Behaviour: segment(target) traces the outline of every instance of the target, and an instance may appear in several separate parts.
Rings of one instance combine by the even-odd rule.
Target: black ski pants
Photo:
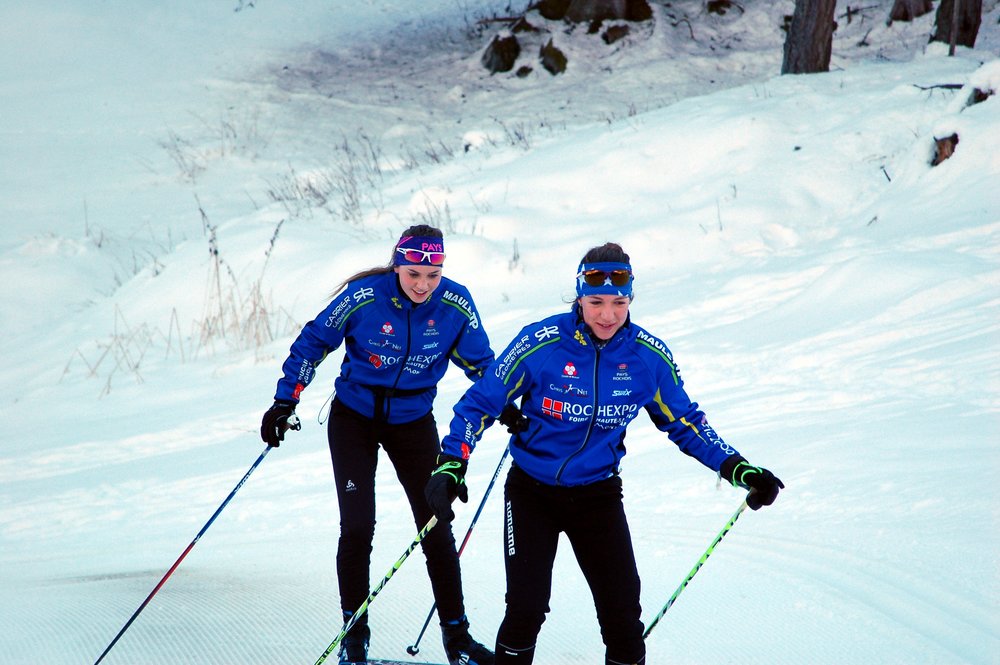
[[[435,466],[439,447],[437,427],[432,412],[410,423],[391,424],[361,415],[334,398],[328,425],[328,435],[340,511],[340,536],[337,555],[337,568],[341,605],[344,611],[353,612],[364,602],[370,592],[369,568],[375,525],[375,478],[380,444],[392,464],[407,497],[417,529],[422,529],[433,514],[425,499],[424,489]],[[458,619],[465,615],[460,568],[454,538],[450,525],[438,523],[421,542],[434,597],[442,621]]]
[[[621,479],[616,476],[588,485],[572,487],[550,486],[537,481],[515,466],[508,475],[505,487],[505,521],[506,613],[498,633],[495,651],[497,665],[532,663],[536,639],[549,608],[552,586],[553,566],[560,534],[565,533],[592,593],[603,640],[606,646],[606,663],[644,663],[643,625],[640,619],[640,582],[623,504]]]

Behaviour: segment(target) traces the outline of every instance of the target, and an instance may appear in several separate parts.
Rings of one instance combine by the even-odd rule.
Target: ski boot
[[[339,665],[367,665],[368,661],[367,655],[370,638],[370,630],[367,620],[367,614],[364,614],[351,628],[341,641],[341,648],[339,654]],[[344,621],[345,625],[351,618],[353,613],[344,611]]]
[[[465,616],[460,619],[441,623],[444,648],[450,665],[494,665],[494,654],[483,645],[475,641],[469,633],[469,622]]]

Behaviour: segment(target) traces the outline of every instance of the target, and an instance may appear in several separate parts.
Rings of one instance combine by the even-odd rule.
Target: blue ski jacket
[[[374,417],[377,398],[386,398],[381,406],[386,421],[395,424],[416,420],[431,411],[438,384],[451,361],[462,369],[471,380],[478,380],[493,360],[494,355],[469,291],[463,286],[445,277],[425,302],[416,304],[405,297],[398,284],[396,273],[390,272],[361,278],[349,283],[317,317],[304,326],[282,366],[283,377],[278,381],[275,400],[297,403],[301,393],[313,380],[316,368],[329,354],[344,343],[345,354],[335,386],[338,398],[348,407],[368,417]]]
[[[644,409],[658,429],[665,432],[682,451],[716,472],[727,457],[738,454],[708,424],[703,412],[688,397],[678,370],[665,343],[629,321],[600,349],[575,311],[553,316],[523,328],[487,371],[485,377],[470,387],[456,405],[449,432],[442,442],[443,453],[467,459],[484,432],[507,404],[520,397],[522,413],[529,418],[527,430],[509,440],[513,462],[534,479],[549,485],[577,486],[601,480],[617,473],[625,449],[626,426]]]

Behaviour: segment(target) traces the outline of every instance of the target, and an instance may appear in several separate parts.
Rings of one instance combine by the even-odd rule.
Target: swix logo
[[[565,366],[563,371],[563,375],[569,377],[576,377],[578,373],[575,366],[572,362],[567,362]]]
[[[391,323],[386,321],[382,326],[381,330],[383,334],[389,335],[393,335],[395,331]]]
[[[558,334],[558,328],[555,326],[545,326],[534,333],[534,335],[539,341],[543,341],[548,338],[554,336]]]

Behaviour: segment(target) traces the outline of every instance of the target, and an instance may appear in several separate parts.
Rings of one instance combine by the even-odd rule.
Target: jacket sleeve
[[[455,406],[448,433],[442,441],[442,453],[467,459],[486,430],[490,427],[506,405],[527,391],[531,383],[530,368],[526,358],[536,349],[530,343],[530,336],[523,331],[507,347],[498,359],[494,360],[480,379],[469,388]]]
[[[472,381],[477,381],[482,378],[493,361],[494,356],[488,336],[483,327],[477,310],[470,295],[468,301],[469,305],[468,320],[463,331],[459,336],[450,353],[450,360],[457,366],[463,370]]]
[[[345,292],[335,300],[313,320],[306,324],[290,348],[289,354],[282,366],[283,376],[279,379],[274,399],[297,403],[301,393],[313,380],[316,368],[331,352],[340,346],[344,339],[347,319],[355,310],[351,296]]]
[[[656,427],[667,434],[683,453],[693,457],[713,471],[719,471],[724,460],[739,453],[726,443],[708,423],[706,416],[690,398],[685,390],[680,374],[669,350],[661,343],[646,346],[650,350],[644,354],[649,360],[657,388],[651,402],[646,405],[646,409]]]

